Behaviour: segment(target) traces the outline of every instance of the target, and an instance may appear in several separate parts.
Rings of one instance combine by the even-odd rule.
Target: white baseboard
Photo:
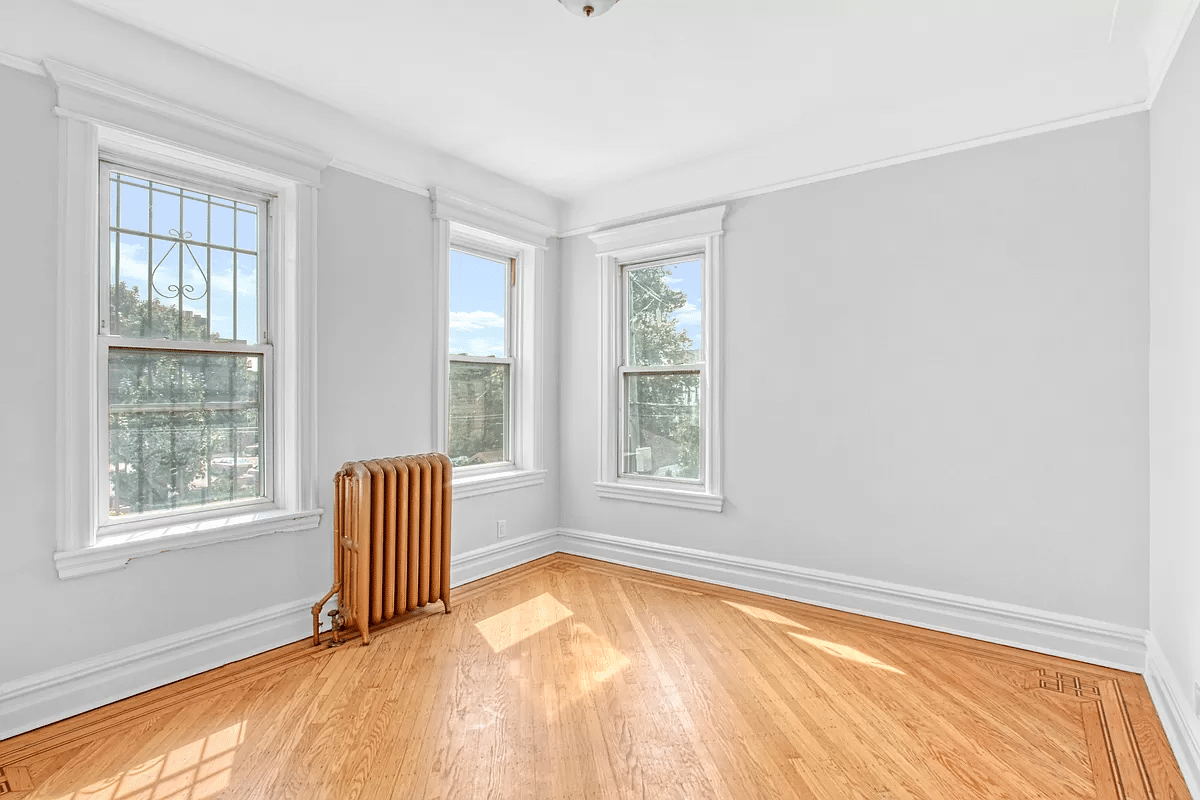
[[[557,530],[551,529],[509,539],[500,540],[493,544],[453,556],[451,564],[451,587],[456,587],[529,562],[559,551],[559,534]]]
[[[788,599],[1052,655],[1140,673],[1146,665],[1145,631],[1090,619],[960,595],[747,558],[584,531],[564,529],[560,532],[560,551]]]
[[[311,635],[311,606],[318,597],[278,605],[236,618],[174,634],[0,685],[0,740],[107,704],[298,640]]]
[[[577,530],[544,530],[453,556],[450,585],[459,586],[559,551],[770,595],[1097,664],[1140,672],[1147,668],[1145,632],[1103,622],[963,596],[752,559]],[[0,740],[124,698],[310,636],[312,598],[283,604],[240,617],[187,631],[0,685]],[[1178,722],[1172,740],[1178,752],[1194,752],[1195,741]],[[1164,698],[1175,697],[1160,686],[1156,699],[1165,724],[1174,710]],[[1191,754],[1193,775],[1199,761]]]
[[[0,740],[22,733],[184,678],[311,636],[311,607],[317,597],[273,606],[253,613],[136,645],[0,685]],[[453,557],[450,585],[457,586],[557,552],[557,531],[550,530],[511,539]]]
[[[1152,699],[1185,780],[1193,796],[1200,797],[1200,723],[1187,699],[1190,695],[1184,689],[1152,633],[1148,632],[1146,637],[1147,655],[1144,676]]]

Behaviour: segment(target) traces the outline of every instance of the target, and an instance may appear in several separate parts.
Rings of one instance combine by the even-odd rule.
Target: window
[[[99,258],[102,293],[98,346],[101,354],[101,391],[105,463],[101,473],[101,515],[112,521],[270,499],[272,351],[265,308],[267,243],[268,199],[240,193],[229,187],[208,187],[110,163],[101,163],[101,215],[109,224]]]
[[[591,234],[598,247],[601,277],[601,370],[600,471],[597,487],[602,497],[719,512],[722,508],[719,316],[719,279],[721,228],[724,206]]]
[[[136,556],[318,526],[321,515],[315,453],[315,203],[320,171],[327,159],[141,94],[135,103],[114,83],[49,61],[46,67],[59,88],[60,205],[58,382],[59,502],[55,564],[61,579],[121,568]]]
[[[621,427],[623,447],[619,466],[622,475],[645,476],[697,483],[701,482],[702,425],[700,389],[703,376],[702,276],[703,255],[695,255],[679,260],[623,265],[624,363],[620,368],[622,403]]]
[[[511,444],[511,394],[514,360],[511,356],[509,330],[510,287],[515,283],[516,257],[503,257],[451,247],[449,263],[449,386],[450,410],[447,454],[455,467],[463,468],[512,463]]]
[[[546,242],[552,229],[483,205],[438,188],[431,192],[437,236],[435,362],[444,371],[435,377],[433,435],[435,449],[448,455],[454,465],[453,483],[455,500],[542,484],[545,479],[541,449],[543,395],[540,310]]]

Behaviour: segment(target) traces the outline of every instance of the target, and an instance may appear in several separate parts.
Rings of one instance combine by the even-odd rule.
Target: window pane
[[[702,361],[701,349],[702,335],[701,323],[702,299],[702,261],[698,259],[667,266],[627,269],[628,364],[634,366],[688,364]]]
[[[230,342],[234,340],[234,268],[233,263],[234,253],[228,250],[212,249],[210,253],[211,263],[211,295],[210,300],[212,341]]]
[[[239,252],[234,254],[236,264],[237,286],[237,309],[236,340],[252,344],[258,344],[258,315],[257,257]]]
[[[257,231],[258,221],[256,209],[248,205],[239,203],[236,215],[236,245],[238,249],[249,251],[257,251]]]
[[[119,201],[119,215],[118,220],[120,227],[141,232],[149,232],[149,211],[150,195],[147,182],[140,181],[136,182],[131,178],[113,173],[113,177],[120,180]]]
[[[178,236],[177,231],[181,230],[181,219],[182,209],[180,193],[180,189],[163,184],[152,182],[151,229],[152,233],[165,236]]]
[[[183,204],[183,216],[184,230],[191,234],[192,241],[199,243],[205,243],[209,242],[208,227],[208,214],[209,204],[205,198],[196,199],[192,193],[185,193]]]
[[[487,364],[451,361],[449,367],[450,409],[449,442],[449,456],[455,467],[508,461],[508,435],[510,380],[510,367],[507,363]]]
[[[138,338],[146,335],[148,305],[147,301],[149,244],[149,237],[125,233],[111,233],[110,238],[110,252],[112,279],[110,298],[110,316],[111,334]]]
[[[505,335],[508,275],[509,264],[452,249],[450,255],[449,300],[449,354],[455,355],[490,356],[503,357],[507,356]]]
[[[262,356],[215,353],[173,353],[115,348],[109,350],[109,516],[113,518],[169,509],[194,508],[265,496],[259,457],[263,445]]]
[[[698,372],[679,373],[627,374],[625,378],[624,404],[626,440],[622,463],[623,474],[630,474],[698,480],[700,476],[700,411],[699,402],[700,376]]]
[[[213,244],[229,247],[234,247],[234,216],[233,203],[229,201],[223,201],[215,198],[210,207],[211,213],[211,240]]]
[[[258,207],[158,182],[141,181],[113,170],[113,180],[118,187],[119,212],[113,218],[122,230],[135,229],[149,235],[110,231],[111,270],[110,282],[111,333],[121,336],[196,341],[259,341],[261,325],[258,315],[260,257],[257,248]],[[238,253],[234,253],[236,207]]]

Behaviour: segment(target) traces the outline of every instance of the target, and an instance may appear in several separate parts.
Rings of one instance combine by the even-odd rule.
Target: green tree
[[[140,350],[113,345],[109,350],[110,513],[116,516],[258,496],[259,492],[257,443],[259,427],[260,370],[257,358],[237,355]],[[161,338],[204,341],[219,339],[204,317],[162,302],[158,297],[144,298],[122,280],[112,294],[110,313],[114,333],[135,338]]]
[[[625,452],[632,455],[640,448],[650,448],[652,463],[645,472],[652,473],[667,467],[677,477],[699,477],[700,446],[699,429],[699,377],[697,372],[679,372],[626,376],[627,418]],[[688,301],[687,293],[671,288],[668,279],[673,273],[673,266],[639,268],[629,275],[628,315],[631,366],[684,365],[697,363],[698,357],[692,339],[674,316]],[[630,462],[625,465],[626,471],[637,472],[636,456],[630,456]]]
[[[450,396],[449,457],[456,466],[502,461],[504,457],[504,431],[508,427],[510,374],[508,365],[451,361],[449,366],[450,374]]]

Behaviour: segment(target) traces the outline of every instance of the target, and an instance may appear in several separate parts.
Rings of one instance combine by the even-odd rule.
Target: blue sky
[[[227,246],[235,246],[234,218],[236,213],[236,246],[243,249],[257,249],[257,215],[253,206],[226,201],[231,207],[211,206],[211,231],[209,227],[210,215],[205,195],[184,191],[183,196],[183,230],[195,244],[190,249],[201,264],[205,264],[206,249],[202,243],[208,241]],[[121,184],[120,189],[120,227],[141,231],[149,230],[151,203],[154,211],[153,232],[167,236],[180,229],[180,195],[154,191],[152,201],[147,182],[136,178],[125,178],[141,185]],[[214,249],[211,253],[211,323],[213,332],[227,338],[233,337],[233,277],[235,254]],[[238,279],[237,303],[238,319],[237,339],[257,343],[257,258],[244,254],[236,255]],[[136,287],[142,300],[148,297],[147,275],[150,241],[148,237],[125,233],[120,235],[121,279],[131,288]],[[195,287],[188,293],[198,300],[183,298],[184,308],[202,315],[208,310],[208,299],[204,297],[204,278],[185,251],[184,282]],[[169,285],[178,283],[178,250],[172,250],[156,276],[155,285],[169,295]],[[117,224],[116,183],[110,183],[110,224]],[[160,240],[153,243],[154,262],[158,264],[172,244]],[[110,236],[112,257],[116,256],[116,233]],[[158,300],[167,305],[179,303],[159,295]],[[123,331],[127,335],[137,335],[138,331]]]
[[[450,315],[449,328],[449,353],[466,355],[504,357],[504,338],[506,285],[509,265],[452,249],[450,255],[449,300]]]

